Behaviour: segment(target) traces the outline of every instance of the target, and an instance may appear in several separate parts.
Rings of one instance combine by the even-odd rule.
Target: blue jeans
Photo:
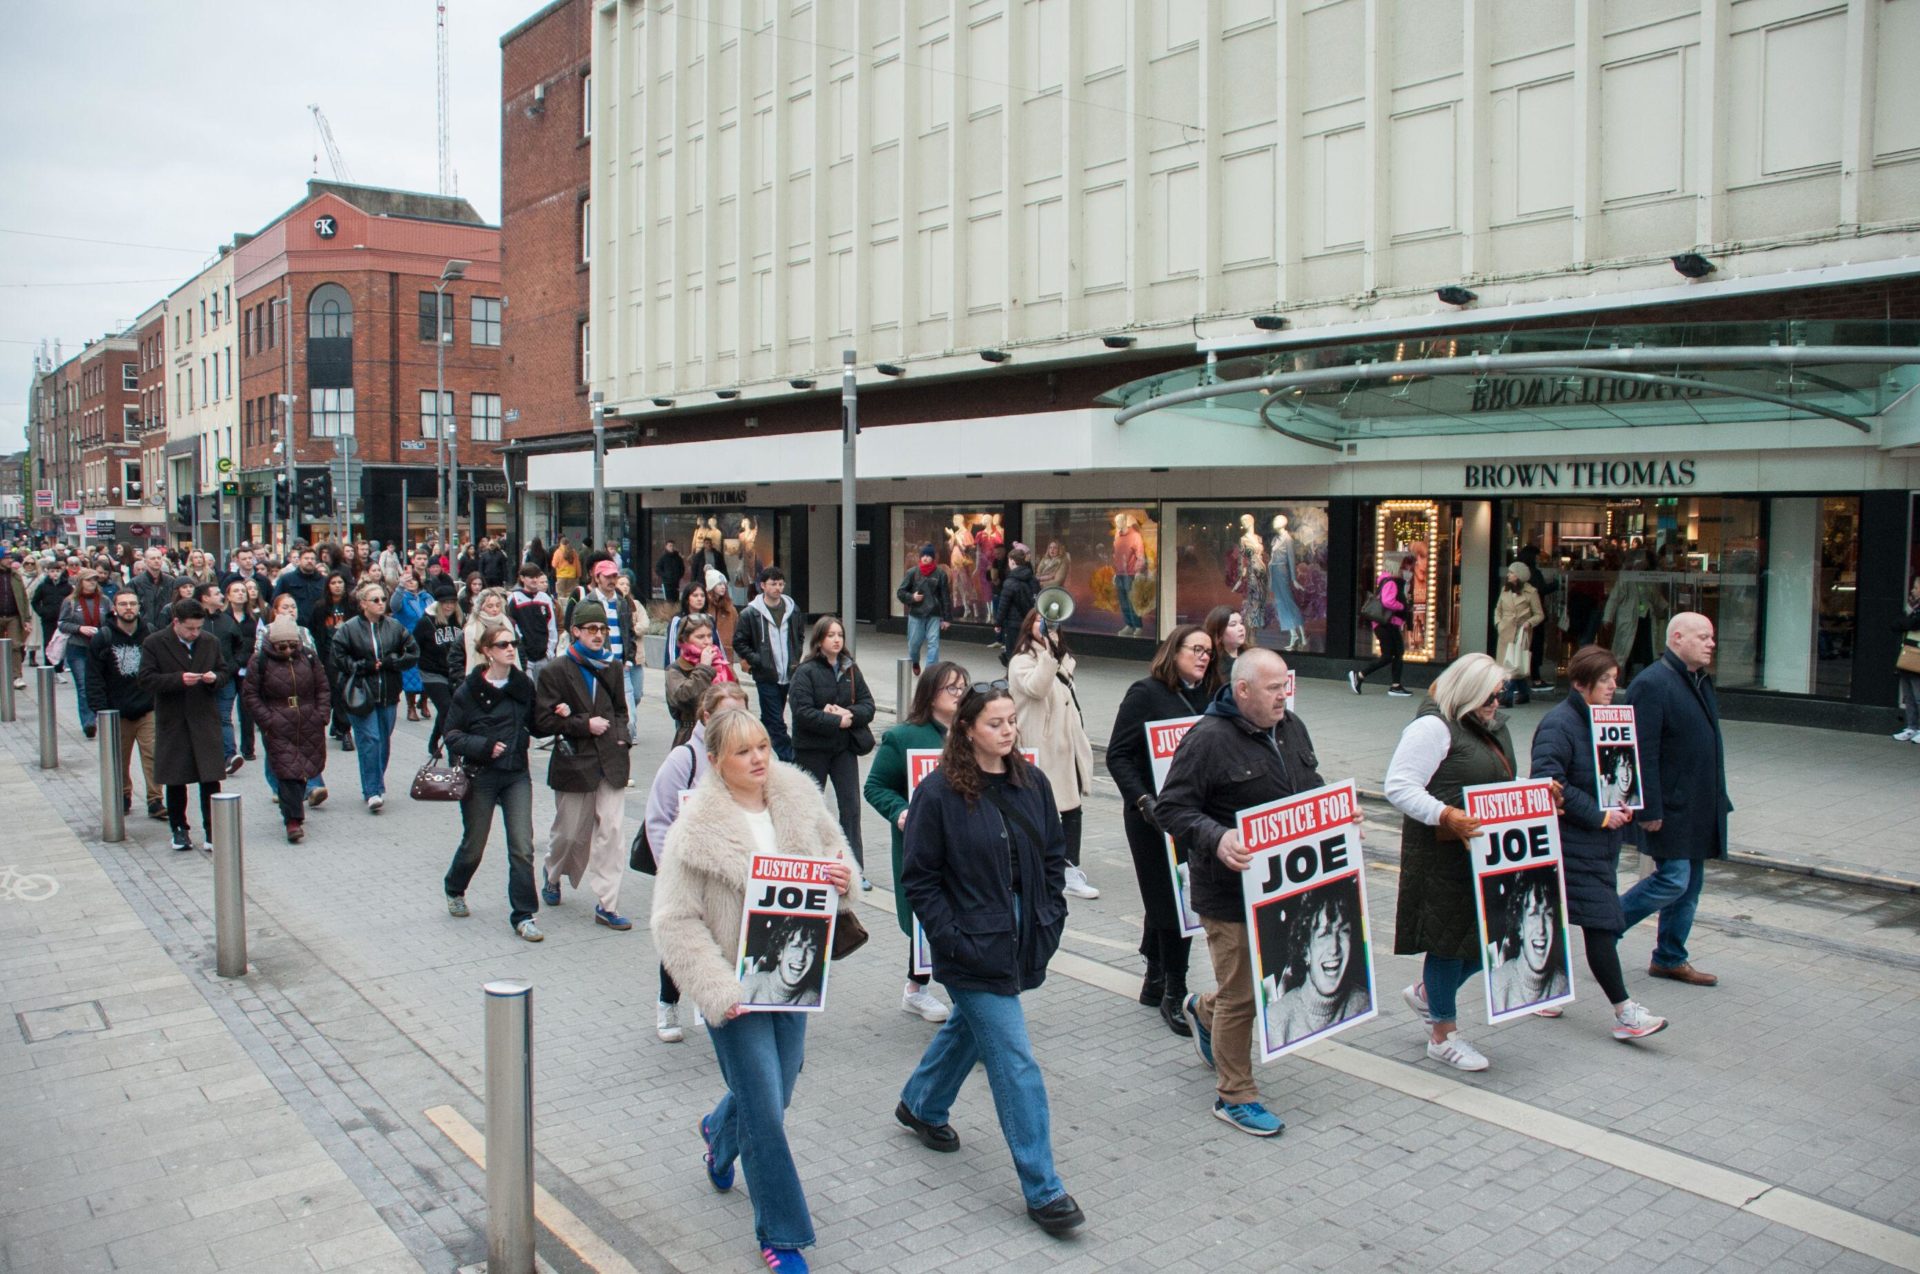
[[[1670,968],[1688,963],[1687,943],[1705,877],[1705,861],[1670,859],[1657,861],[1654,872],[1631,887],[1621,900],[1625,916],[1625,928],[1630,929],[1649,915],[1658,912],[1657,938],[1652,957],[1653,965]]]
[[[463,836],[442,884],[447,897],[463,897],[482,860],[496,808],[501,812],[509,851],[508,899],[512,926],[532,918],[540,905],[533,881],[532,783],[529,770],[503,771],[486,766],[471,772],[468,794],[461,805]]]
[[[384,796],[386,788],[385,777],[389,759],[396,716],[396,705],[385,705],[374,709],[364,716],[349,716],[358,765],[363,799],[378,795]]]
[[[269,792],[278,800],[279,785],[277,777],[272,769],[270,757],[263,757],[261,764],[264,782]],[[308,793],[325,787],[324,774],[314,776],[306,780],[305,788]]]
[[[230,761],[239,751],[234,716],[241,683],[230,677],[217,691],[223,752],[223,758]]]
[[[89,660],[86,651],[85,639],[75,636],[69,642],[79,643],[77,652],[69,653],[65,664],[71,673],[79,719],[83,729],[95,725],[96,713],[87,700],[87,678],[90,671]]]
[[[1136,576],[1115,574],[1114,585],[1123,621],[1123,626],[1138,628],[1142,626],[1142,621],[1131,602],[1131,588]]]
[[[720,1025],[708,1022],[709,1034],[727,1090],[707,1120],[717,1166],[741,1160],[753,1204],[756,1238],[763,1247],[803,1248],[815,1242],[813,1224],[784,1129],[784,1117],[804,1062],[806,1013],[748,1013]]]
[[[759,702],[760,718],[769,735],[774,752],[780,760],[790,762],[794,761],[794,750],[785,720],[789,689],[788,685],[766,680],[756,679],[755,684]]]
[[[908,658],[914,666],[922,668],[939,661],[941,616],[937,615],[923,617],[908,615],[907,620]],[[921,659],[921,649],[924,644],[925,658]]]
[[[984,1062],[1001,1128],[1013,1158],[1027,1206],[1042,1207],[1067,1193],[1055,1172],[1050,1136],[1050,1111],[1043,1075],[1031,1052],[1020,997],[949,985],[954,1011],[934,1038],[902,1091],[901,1100],[915,1117],[936,1126],[948,1123],[952,1104],[976,1062]]]
[[[1423,976],[1430,1016],[1436,1022],[1452,1022],[1457,1020],[1457,993],[1461,985],[1482,968],[1477,958],[1472,962],[1430,954],[1425,955]]]
[[[645,666],[643,662],[635,662],[624,665],[625,679],[630,717],[635,706],[644,700]]]

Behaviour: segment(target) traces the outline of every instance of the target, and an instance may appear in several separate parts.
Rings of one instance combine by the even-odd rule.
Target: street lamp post
[[[458,518],[458,474],[457,435],[449,440],[447,418],[451,413],[444,411],[444,354],[451,327],[445,307],[445,292],[449,283],[463,279],[472,262],[464,259],[449,259],[441,271],[435,290],[436,387],[435,416],[437,447],[437,480],[440,486],[440,530],[442,543],[451,560],[454,556],[452,537]]]
[[[284,349],[284,391],[280,396],[283,412],[282,440],[287,484],[286,507],[284,511],[286,526],[283,556],[292,558],[292,547],[297,535],[297,518],[296,461],[294,431],[294,397],[292,377],[291,300],[290,282],[282,296],[273,303],[283,308],[280,336]]]
[[[593,447],[593,486],[591,512],[591,534],[594,547],[602,547],[607,543],[606,506],[604,482],[605,445],[604,394],[601,390],[592,394],[591,412]]]
[[[842,519],[840,576],[841,616],[845,646],[850,655],[854,648],[856,624],[855,549],[855,526],[857,514],[855,503],[857,438],[858,434],[858,391],[855,367],[856,351],[846,349],[843,354],[842,396],[843,418],[843,444],[841,490]]]

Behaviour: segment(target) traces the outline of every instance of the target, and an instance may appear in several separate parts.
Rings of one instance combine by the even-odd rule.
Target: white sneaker
[[[1426,998],[1424,983],[1416,983],[1403,988],[1401,993],[1403,999],[1424,1022],[1432,1023],[1431,1011]]]
[[[662,1042],[673,1043],[682,1041],[685,1035],[678,1021],[677,1005],[658,1001],[656,1008],[656,1034]]]
[[[13,686],[15,690],[22,690],[26,689],[27,682],[23,679],[14,679]]]
[[[1911,742],[1920,732],[1912,729],[1902,729],[1892,735],[1893,740],[1901,742]],[[24,683],[16,682],[16,687],[23,685]]]
[[[1616,1023],[1611,1032],[1616,1040],[1627,1041],[1651,1035],[1665,1029],[1668,1024],[1666,1019],[1653,1015],[1636,1002],[1629,1000],[1616,1012]]]
[[[1440,1043],[1428,1042],[1426,1050],[1428,1058],[1464,1071],[1475,1072],[1487,1070],[1490,1064],[1487,1058],[1456,1032]]]
[[[940,1023],[948,1019],[950,1011],[930,990],[915,983],[909,982],[904,992],[901,1007],[903,1012],[917,1015],[927,1022]]]
[[[366,806],[370,813],[377,814],[381,811],[384,805],[384,797],[380,795],[376,795],[366,798]]]
[[[1065,871],[1065,882],[1063,891],[1066,896],[1081,899],[1093,899],[1100,897],[1100,891],[1090,884],[1081,868],[1069,864]]]
[[[529,918],[521,921],[515,927],[515,931],[524,941],[536,943],[543,941],[544,935],[538,928],[533,919]]]

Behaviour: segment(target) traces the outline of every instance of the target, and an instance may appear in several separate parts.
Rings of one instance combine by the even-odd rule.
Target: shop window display
[[[930,544],[935,548],[937,569],[946,575],[951,602],[948,618],[956,622],[990,624],[994,594],[1005,567],[1005,555],[1009,546],[1002,509],[961,510],[949,505],[894,506],[891,512],[891,539],[893,555],[889,585],[890,613],[899,618],[905,610],[891,591],[906,572],[917,567],[921,547]]]
[[[1413,558],[1412,609],[1405,624],[1405,660],[1411,664],[1450,660],[1455,642],[1449,619],[1454,608],[1441,602],[1451,600],[1452,560],[1452,514],[1438,502],[1429,500],[1389,500],[1379,502],[1373,508],[1371,553],[1362,558],[1364,578],[1358,582],[1360,599],[1370,594],[1379,578],[1409,555]],[[1370,627],[1360,620],[1357,650],[1370,651],[1379,647]]]
[[[1075,612],[1065,626],[1068,631],[1157,639],[1159,630],[1157,612],[1160,551],[1157,505],[1035,504],[1026,506],[1023,541],[1030,546],[1037,587],[1063,587],[1075,600]]]
[[[1215,606],[1228,605],[1238,609],[1257,644],[1286,651],[1322,652],[1326,649],[1328,512],[1325,502],[1284,504],[1180,506],[1176,515],[1178,545],[1174,587],[1177,623],[1200,623]]]
[[[743,606],[753,596],[758,571],[777,562],[778,538],[773,511],[759,508],[726,510],[692,509],[649,510],[649,543],[659,548],[672,538],[687,562],[687,581],[702,579],[707,568],[719,569],[728,581],[730,595],[736,606]]]

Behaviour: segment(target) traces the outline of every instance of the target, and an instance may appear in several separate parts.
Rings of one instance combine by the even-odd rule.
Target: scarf
[[[586,667],[596,670],[607,667],[612,658],[611,652],[607,650],[595,651],[578,639],[570,643],[569,652],[576,661]]]
[[[715,684],[737,681],[722,649],[716,645],[714,648],[717,652],[712,666]],[[680,650],[680,658],[687,663],[697,667],[700,662],[701,652],[688,643],[682,643]]]
[[[922,577],[931,577],[936,567],[936,563],[923,561],[918,564],[918,570]]]

